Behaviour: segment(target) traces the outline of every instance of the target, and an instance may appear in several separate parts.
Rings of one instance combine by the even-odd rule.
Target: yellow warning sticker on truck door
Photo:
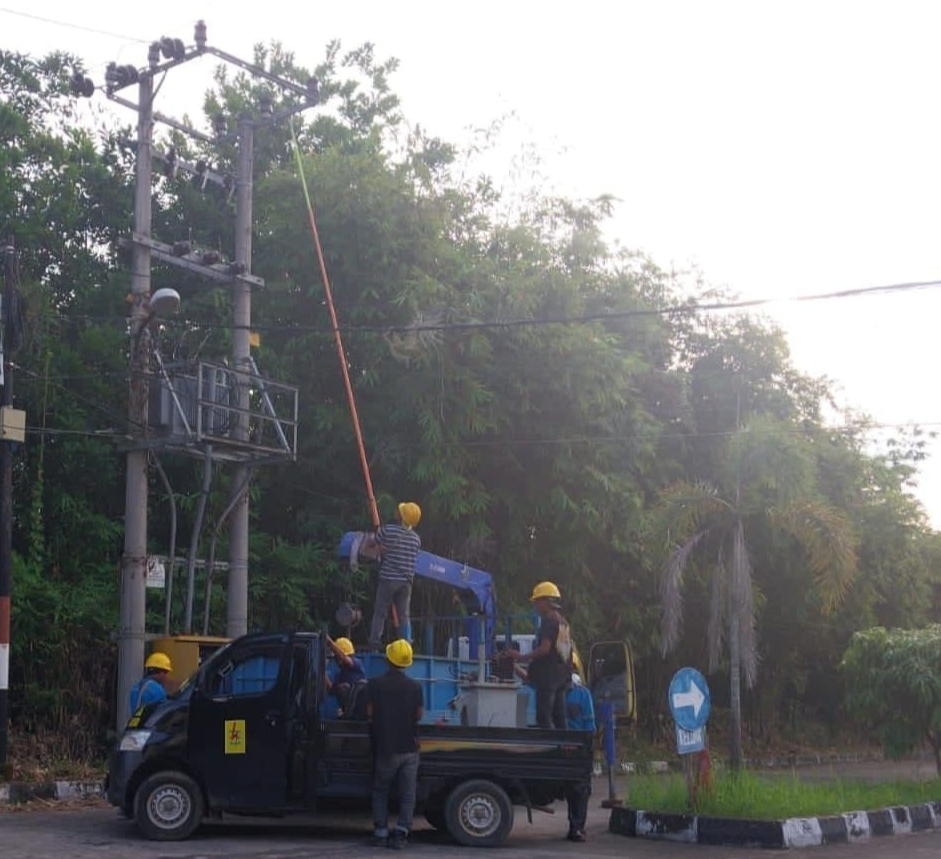
[[[225,754],[244,754],[246,750],[245,720],[225,720],[225,741],[224,748]]]

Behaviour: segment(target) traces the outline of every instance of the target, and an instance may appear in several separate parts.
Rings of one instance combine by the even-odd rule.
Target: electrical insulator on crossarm
[[[205,50],[207,39],[207,28],[204,20],[198,20],[195,26],[194,33],[194,41],[197,49],[201,52]]]
[[[137,68],[132,65],[119,65],[111,61],[107,66],[105,75],[106,83],[109,92],[138,82],[140,77]]]
[[[208,178],[208,165],[204,160],[200,160],[195,163],[193,174],[193,184],[198,190],[202,191],[205,189]]]
[[[95,90],[95,85],[91,79],[79,72],[74,72],[70,78],[69,83],[70,91],[74,96],[91,98]]]
[[[177,38],[162,37],[160,41],[161,51],[165,59],[181,60],[185,58],[185,46],[182,40]]]
[[[175,147],[170,147],[164,161],[164,173],[166,177],[171,179],[176,178],[178,166],[178,155]]]

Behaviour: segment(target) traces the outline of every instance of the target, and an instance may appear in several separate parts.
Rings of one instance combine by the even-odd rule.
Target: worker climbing
[[[375,650],[380,649],[387,615],[392,608],[396,638],[410,638],[410,600],[416,560],[421,547],[420,537],[414,530],[421,518],[421,510],[418,504],[411,502],[403,502],[398,505],[397,521],[382,525],[366,539],[364,548],[369,552],[377,552],[380,559],[379,574],[373,615],[369,635],[368,648]]]

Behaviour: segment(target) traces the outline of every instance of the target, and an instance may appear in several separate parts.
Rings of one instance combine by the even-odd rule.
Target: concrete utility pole
[[[12,492],[12,453],[10,440],[4,439],[0,442],[0,778],[7,763],[9,708],[8,700],[9,678],[12,551],[12,523],[13,515]],[[3,351],[0,358],[3,362],[3,387],[0,402],[5,409],[12,405],[12,385],[9,355],[12,345],[10,320],[12,313],[15,272],[14,244],[11,237],[3,249],[4,290],[0,323],[4,326]]]
[[[226,634],[230,639],[247,633],[248,609],[249,497],[249,471],[247,466],[241,465],[234,469],[232,489],[233,494],[244,493],[232,511],[229,539],[229,569]],[[236,209],[235,262],[244,267],[244,272],[250,275],[252,262],[252,222],[254,123],[251,116],[239,117],[238,134],[239,141],[236,186]],[[243,280],[233,283],[233,364],[239,378],[237,423],[233,435],[240,440],[248,440],[249,391],[248,377],[240,374],[249,369],[250,348],[251,300],[250,284]]]
[[[128,702],[131,689],[143,672],[145,633],[147,537],[148,531],[148,453],[140,445],[128,450],[126,464],[125,537],[122,564],[118,651],[117,726],[121,730],[129,717]],[[150,357],[150,337],[148,329],[151,280],[151,249],[147,242],[134,241],[132,254],[129,359],[130,379],[128,419],[128,434],[132,440],[147,435]],[[148,73],[142,73],[139,82],[136,178],[134,205],[134,231],[140,238],[149,239],[152,225],[152,185],[153,77]]]

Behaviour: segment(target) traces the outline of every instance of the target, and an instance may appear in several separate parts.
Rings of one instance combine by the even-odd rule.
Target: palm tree
[[[824,611],[831,611],[841,602],[856,573],[856,539],[846,518],[814,493],[814,459],[807,442],[797,436],[792,428],[773,420],[758,420],[731,440],[726,451],[725,481],[715,484],[678,482],[662,493],[656,519],[667,539],[668,555],[661,575],[661,648],[664,656],[678,644],[682,627],[682,583],[691,557],[702,555],[713,559],[710,604],[707,632],[710,673],[717,668],[727,635],[730,678],[731,736],[730,760],[734,770],[742,767],[741,712],[741,677],[751,689],[757,678],[759,658],[757,643],[753,572],[746,536],[751,528],[766,525],[773,531],[791,536],[806,559]]]

